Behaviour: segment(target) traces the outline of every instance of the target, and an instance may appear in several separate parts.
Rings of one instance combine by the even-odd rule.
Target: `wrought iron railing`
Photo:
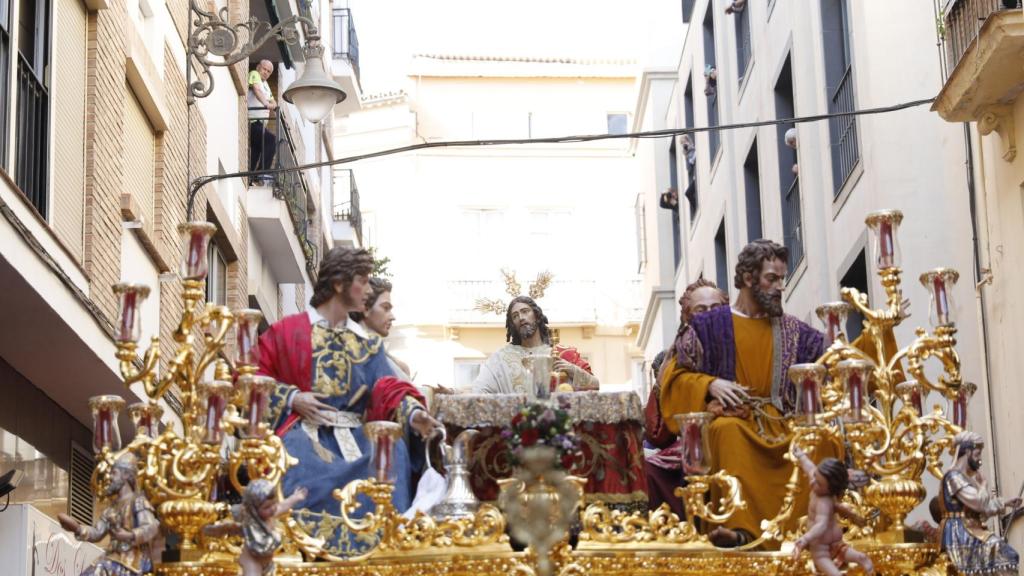
[[[794,177],[784,198],[783,205],[783,234],[784,244],[789,252],[788,264],[789,272],[793,273],[803,256],[803,233],[799,178]]]
[[[332,217],[335,222],[346,221],[351,225],[357,238],[362,246],[362,222],[359,192],[353,170],[349,169],[340,169],[335,171],[334,180],[332,210]]]
[[[737,53],[737,65],[739,81],[742,82],[747,72],[747,69],[751,61],[752,49],[752,41],[749,9],[745,9],[733,14],[735,19],[736,31]]]
[[[944,18],[944,36],[947,60],[946,65],[947,74],[955,68],[977,36],[983,24],[992,13],[1008,9],[1004,0],[958,0],[948,8]],[[1022,7],[1019,0],[1014,4],[1018,10]]]
[[[311,238],[310,227],[311,218],[307,198],[307,186],[302,177],[300,171],[290,171],[273,174],[272,181],[274,197],[285,202],[296,236],[303,251],[307,269],[311,278],[315,277],[319,263],[318,244]],[[299,165],[296,159],[294,142],[291,131],[286,123],[280,109],[275,109],[267,119],[250,118],[250,129],[253,130],[253,123],[264,122],[263,128],[274,135],[276,145],[268,167],[274,169],[295,167]],[[250,108],[250,110],[266,110],[261,108]],[[250,168],[258,169],[258,163]]]
[[[19,53],[18,58],[18,94],[16,118],[16,155],[15,180],[18,186],[43,218],[47,217],[48,150],[49,99],[46,88],[36,75],[31,64]]]
[[[834,193],[834,197],[839,194],[859,160],[859,150],[856,120],[854,114],[844,116],[834,116],[830,119],[831,149]],[[852,66],[848,65],[832,96],[829,105],[829,112],[832,114],[853,112],[855,108],[854,87],[852,72]]]
[[[9,86],[10,46],[10,40],[9,33],[0,24],[0,94],[10,95]],[[8,119],[9,99],[5,97],[5,101],[0,106],[0,167],[5,167],[6,163],[8,147]]]
[[[350,8],[334,8],[333,13],[333,59],[346,59],[350,62],[358,82],[360,77],[359,58],[359,44],[353,17]]]

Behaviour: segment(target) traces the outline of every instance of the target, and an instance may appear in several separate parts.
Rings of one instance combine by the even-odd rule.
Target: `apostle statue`
[[[945,473],[942,480],[942,506],[944,510],[941,532],[941,548],[948,556],[959,574],[968,576],[981,575],[1018,575],[1019,555],[1007,542],[988,529],[985,521],[1008,508],[1013,509],[1022,506],[1019,498],[1004,500],[989,492],[981,468],[984,444],[981,436],[977,432],[964,431],[955,436],[956,458],[950,470]]]
[[[379,336],[372,335],[350,317],[351,312],[364,312],[374,263],[368,250],[337,247],[328,252],[322,261],[308,312],[289,316],[272,325],[260,338],[260,372],[279,381],[270,406],[270,416],[289,454],[299,459],[299,464],[289,469],[283,479],[284,492],[289,494],[304,486],[309,491],[303,505],[292,511],[293,518],[310,534],[326,541],[329,552],[339,556],[352,556],[366,550],[373,542],[357,541],[339,519],[339,502],[332,498],[331,491],[354,480],[371,477],[371,447],[361,425],[368,420],[393,420],[404,426],[404,436],[393,449],[395,484],[392,501],[399,513],[409,507],[413,498],[413,475],[424,463],[423,441],[441,426],[424,408],[424,399],[412,384],[395,377],[394,365],[389,361]],[[353,515],[357,517],[369,510],[368,502]]]
[[[720,306],[694,316],[688,326],[679,334],[661,372],[661,410],[665,423],[674,434],[678,432],[673,414],[709,411],[716,416],[709,428],[713,471],[723,470],[739,479],[748,507],[733,514],[727,523],[711,531],[709,537],[716,546],[729,547],[744,545],[760,533],[760,521],[775,517],[782,505],[793,465],[784,458],[792,436],[787,433],[784,420],[795,411],[795,391],[786,374],[792,364],[815,362],[826,350],[825,335],[783,311],[782,296],[787,270],[788,250],[773,241],[763,239],[750,242],[739,254],[733,283],[739,292],[734,306]],[[841,445],[827,441],[814,452],[816,458],[841,456]],[[808,499],[807,481],[803,479],[794,503],[797,510],[806,510]],[[884,336],[886,348],[896,348],[891,332]],[[857,341],[853,344],[866,350],[868,343]],[[796,517],[787,528],[796,529]]]
[[[472,387],[473,394],[527,394],[530,384],[522,361],[530,355],[557,355],[553,367],[554,371],[567,373],[574,389],[578,391],[599,389],[599,382],[588,364],[575,348],[552,344],[547,318],[538,304],[529,296],[519,296],[511,300],[506,313],[506,339],[508,344],[492,354],[481,368],[480,372]]]
[[[97,542],[106,537],[110,538],[104,555],[93,565],[84,571],[81,576],[137,576],[150,573],[152,569],[150,544],[159,535],[159,524],[152,506],[143,494],[137,490],[137,462],[135,456],[129,452],[119,456],[111,467],[109,482],[103,495],[113,499],[109,506],[105,508],[93,526],[82,525],[78,521],[63,513],[58,514],[58,520],[63,528],[73,533],[78,540],[89,542]]]

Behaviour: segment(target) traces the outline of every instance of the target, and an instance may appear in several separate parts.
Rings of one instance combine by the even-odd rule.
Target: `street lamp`
[[[323,48],[317,36],[311,36],[304,51],[305,57],[305,65],[301,76],[288,87],[283,94],[284,100],[295,105],[304,119],[315,124],[319,123],[330,114],[335,104],[344,101],[347,95],[340,86],[326,74],[322,60]]]

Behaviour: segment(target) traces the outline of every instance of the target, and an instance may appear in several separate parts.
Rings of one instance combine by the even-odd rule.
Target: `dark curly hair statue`
[[[370,287],[370,292],[367,299],[365,308],[367,312],[374,306],[381,295],[392,291],[393,287],[390,281],[377,277],[372,277],[369,279]],[[357,322],[362,322],[366,316],[364,312],[350,312],[349,315],[351,319]]]
[[[335,288],[337,284],[341,284],[341,293],[346,294],[354,279],[357,275],[368,276],[372,273],[374,264],[372,256],[367,250],[337,247],[330,250],[324,257],[321,263],[310,302],[311,306],[315,308],[329,301],[337,292]]]
[[[522,340],[512,321],[511,316],[512,309],[515,304],[521,303],[529,305],[533,310],[542,342],[547,345],[551,345],[550,332],[548,326],[548,320],[539,306],[533,299],[527,296],[519,296],[511,300],[507,308],[506,315],[506,341],[510,342],[515,345],[522,345]]]
[[[735,288],[740,289],[745,288],[744,275],[750,273],[755,282],[760,276],[764,261],[780,260],[787,263],[789,254],[787,248],[771,240],[765,239],[759,239],[751,242],[742,249],[738,256],[735,269],[734,284]]]
[[[849,477],[847,466],[841,461],[835,458],[824,458],[818,466],[818,470],[825,478],[831,495],[835,497],[839,497],[843,495],[848,487]]]

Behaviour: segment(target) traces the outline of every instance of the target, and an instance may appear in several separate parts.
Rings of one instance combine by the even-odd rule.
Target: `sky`
[[[625,3],[606,0],[527,0],[507,1],[483,0],[349,0],[359,41],[361,82],[364,94],[401,88],[411,55],[421,53],[640,59],[644,48],[645,21],[650,15]],[[677,0],[643,0],[654,4],[671,3],[678,4]]]

